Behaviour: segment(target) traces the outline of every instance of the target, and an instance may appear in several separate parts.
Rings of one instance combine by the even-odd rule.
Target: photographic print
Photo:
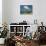
[[[20,14],[32,14],[32,5],[20,5]]]

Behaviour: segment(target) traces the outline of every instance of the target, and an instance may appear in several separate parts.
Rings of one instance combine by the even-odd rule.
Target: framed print
[[[32,5],[20,5],[20,14],[32,14]]]

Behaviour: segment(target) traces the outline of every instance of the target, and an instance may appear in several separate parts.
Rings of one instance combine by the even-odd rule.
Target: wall
[[[4,22],[8,23],[8,19],[7,8],[7,0],[2,0],[2,22],[4,25]]]
[[[0,0],[0,27],[2,27],[2,0]]]
[[[46,21],[46,0],[27,0],[29,1],[25,0],[5,0],[3,1],[4,5],[4,7],[3,5],[4,9],[3,12],[4,10],[3,15],[3,21],[7,21],[5,22],[10,23],[15,22],[13,23],[17,22],[17,23],[22,21],[25,20],[30,24],[34,22],[34,19],[37,19],[39,25],[41,21],[43,21],[45,26],[46,24],[45,25]],[[28,16],[22,15],[20,15],[20,5],[22,4],[32,4],[33,6],[33,14],[29,16],[27,15]]]
[[[11,23],[11,22],[22,22],[23,20],[26,20],[30,24],[34,22],[34,19],[38,19],[36,17],[37,14],[40,14],[38,13],[39,12],[39,8],[38,7],[40,7],[38,6],[38,1],[35,0],[34,2],[33,0],[28,0],[28,1],[24,0],[23,1],[22,0],[17,0],[15,1],[15,0],[12,0],[11,3],[12,4],[12,13],[11,16],[9,17],[10,20],[9,21]],[[20,5],[32,5],[33,6],[33,14],[28,16],[28,15],[20,15]],[[11,18],[10,18],[11,17]]]

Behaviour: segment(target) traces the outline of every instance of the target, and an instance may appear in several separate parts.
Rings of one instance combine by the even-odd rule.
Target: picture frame
[[[32,14],[32,5],[20,5],[20,14]]]

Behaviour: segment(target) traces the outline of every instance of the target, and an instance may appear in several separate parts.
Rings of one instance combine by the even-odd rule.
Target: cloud
[[[29,7],[28,6],[24,6],[25,9],[29,10]]]

